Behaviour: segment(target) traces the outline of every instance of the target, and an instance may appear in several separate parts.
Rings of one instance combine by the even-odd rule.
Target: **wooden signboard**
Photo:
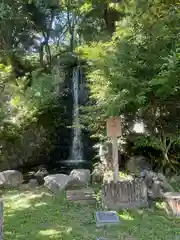
[[[107,136],[111,138],[112,138],[112,151],[113,169],[113,180],[115,183],[118,182],[119,176],[119,169],[118,152],[118,145],[117,138],[121,136],[122,134],[121,125],[121,121],[120,117],[112,117],[107,120]]]
[[[121,125],[121,121],[120,117],[112,117],[108,119],[107,122],[107,136],[112,138],[115,137],[120,137],[122,134]]]

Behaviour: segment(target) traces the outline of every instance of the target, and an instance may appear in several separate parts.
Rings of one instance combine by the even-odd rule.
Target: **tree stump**
[[[176,217],[180,217],[180,193],[176,192],[168,192],[164,194],[166,209],[166,211],[167,213],[172,215]]]
[[[117,183],[111,182],[106,182],[103,187],[103,194],[102,198],[103,206],[106,208],[115,210],[127,208],[127,209],[135,207],[144,207],[148,206],[147,195],[147,188],[143,180],[137,179],[133,179],[135,180],[126,180],[118,181]]]

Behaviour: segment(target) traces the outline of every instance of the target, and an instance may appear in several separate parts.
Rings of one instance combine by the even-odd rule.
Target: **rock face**
[[[127,170],[131,173],[133,173],[138,176],[139,176],[140,173],[144,170],[151,170],[151,166],[147,161],[147,159],[142,156],[134,156],[130,158],[127,162],[126,166]]]
[[[91,176],[90,171],[91,170],[85,169],[75,169],[71,171],[70,176],[75,179],[81,184],[82,182],[82,184],[86,184],[86,185],[90,183]]]
[[[17,187],[21,185],[23,181],[23,177],[22,173],[16,170],[5,170],[7,171],[0,172],[0,185],[6,187]]]

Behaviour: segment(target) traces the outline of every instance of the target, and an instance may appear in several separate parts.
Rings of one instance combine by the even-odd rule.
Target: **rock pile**
[[[172,192],[174,191],[172,187],[168,182],[167,178],[161,173],[157,173],[153,171],[151,166],[147,160],[147,159],[141,156],[132,156],[127,163],[126,167],[128,171],[129,172],[135,176],[133,177],[143,178],[143,180],[144,180],[148,190],[148,198],[153,200],[161,198],[163,198],[165,192]]]
[[[59,193],[65,189],[75,186],[81,186],[88,185],[90,181],[90,171],[86,169],[75,169],[69,174],[71,175],[61,174],[55,174],[49,175],[44,178],[45,183],[44,184],[50,191],[56,194],[57,193]]]
[[[164,193],[167,192],[172,192],[174,191],[172,187],[168,182],[165,176],[161,173],[156,173],[150,170],[144,170],[140,173],[140,177],[144,179],[146,185],[148,190],[148,197],[153,200],[164,197]]]

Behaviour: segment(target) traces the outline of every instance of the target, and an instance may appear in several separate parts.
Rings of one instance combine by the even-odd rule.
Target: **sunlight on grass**
[[[47,236],[57,235],[60,234],[60,231],[59,231],[52,229],[49,229],[45,230],[41,230],[39,233],[40,235]]]
[[[165,203],[163,202],[157,202],[156,205],[157,208],[160,209],[165,210]]]
[[[123,213],[119,214],[120,218],[123,220],[134,220],[134,219],[130,214],[128,211],[124,211]]]
[[[34,204],[34,207],[39,207],[43,205],[47,205],[47,203],[43,202],[39,203]]]
[[[10,208],[11,208],[11,212],[17,210],[21,210],[29,208],[32,204],[31,201],[35,199],[40,198],[42,197],[42,193],[37,193],[27,192],[25,193],[13,195],[8,196],[4,198],[7,209]],[[46,203],[45,202],[40,202],[34,205],[37,207],[42,205],[46,205]]]
[[[53,196],[44,188],[30,192],[26,191],[20,193],[16,191],[12,192],[7,192],[4,197],[5,205],[5,231],[4,235],[6,240],[25,240],[47,240],[51,239],[62,240],[90,240],[96,239],[97,236],[107,237],[108,239],[119,240],[165,240],[174,240],[174,236],[179,236],[180,219],[168,218],[162,207],[163,203],[157,203],[155,208],[147,209],[136,209],[129,211],[128,210],[120,211],[119,214],[121,220],[121,224],[106,228],[96,228],[95,213],[98,209],[99,204],[91,205],[85,205],[75,204],[67,201],[63,193],[58,196]]]

